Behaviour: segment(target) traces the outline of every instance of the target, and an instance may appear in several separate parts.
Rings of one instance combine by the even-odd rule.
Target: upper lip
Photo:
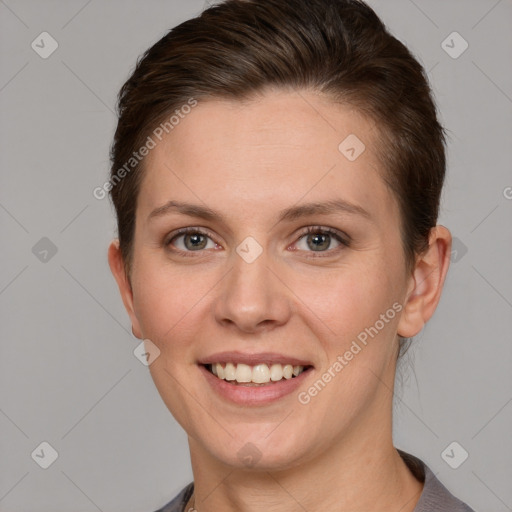
[[[254,353],[250,354],[237,351],[225,351],[227,352],[216,353],[198,360],[198,363],[204,365],[218,363],[240,363],[252,366],[265,363],[269,365],[275,364],[279,364],[283,365],[290,364],[294,366],[312,366],[311,362],[291,356],[287,356],[283,354],[268,352]]]

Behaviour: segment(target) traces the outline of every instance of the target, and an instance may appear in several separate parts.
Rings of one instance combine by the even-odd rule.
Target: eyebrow
[[[277,222],[281,222],[285,221],[290,222],[307,216],[311,216],[316,214],[325,215],[337,213],[342,213],[361,216],[369,220],[373,219],[367,210],[358,205],[354,204],[342,199],[334,199],[322,202],[313,202],[291,207],[281,211]],[[182,202],[172,200],[163,205],[153,210],[148,216],[148,220],[160,217],[176,212],[185,215],[212,221],[216,220],[221,222],[226,223],[225,217],[220,213],[208,207]]]

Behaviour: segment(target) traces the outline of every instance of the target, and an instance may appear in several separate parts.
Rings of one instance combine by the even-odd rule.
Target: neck
[[[198,512],[211,512],[216,510],[254,512],[295,511],[301,508],[310,512],[333,510],[357,512],[369,511],[378,512],[397,510],[404,512],[413,512],[423,487],[414,477],[392,444],[391,423],[376,433],[375,423],[367,420],[363,422],[367,427],[356,425],[349,434],[316,457],[298,465],[284,469],[267,468],[258,470],[234,468],[213,458],[190,437],[189,441],[194,479],[194,509]]]

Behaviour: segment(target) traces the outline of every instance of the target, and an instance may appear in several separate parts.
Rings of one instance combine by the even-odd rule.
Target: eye
[[[212,239],[212,236],[210,233],[197,228],[183,228],[172,234],[169,239],[165,243],[166,246],[172,246],[176,252],[187,253],[201,251],[207,249],[214,249],[220,246]]]
[[[330,228],[323,228],[319,226],[311,226],[306,229],[305,233],[301,236],[295,246],[300,250],[311,252],[330,253],[336,250],[349,245],[348,237],[344,237],[342,233]],[[333,242],[337,244],[334,248],[332,246]]]
[[[327,255],[349,245],[349,237],[338,231],[331,228],[324,228],[320,226],[309,226],[303,233],[295,244],[294,249],[316,253],[328,253]],[[179,229],[177,232],[172,233],[165,242],[165,246],[171,247],[171,250],[185,256],[192,256],[194,252],[200,252],[207,249],[219,249],[221,246],[215,242],[214,237],[211,233],[202,229],[193,227]],[[333,248],[333,243],[338,244]],[[312,257],[322,256],[319,254]]]

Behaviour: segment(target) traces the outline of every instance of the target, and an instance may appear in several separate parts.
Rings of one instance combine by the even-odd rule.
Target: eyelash
[[[314,251],[305,251],[312,253],[311,258],[327,257],[323,255],[331,256],[333,252],[341,250],[344,247],[349,247],[350,243],[350,240],[348,236],[332,228],[328,228],[319,226],[309,226],[300,234],[297,240],[298,241],[310,234],[326,234],[336,239],[341,245],[337,248],[324,251],[320,251],[317,253]],[[172,242],[181,236],[189,234],[198,234],[209,237],[214,243],[219,244],[215,240],[214,235],[209,231],[199,228],[189,227],[187,228],[182,228],[175,232],[165,243],[167,247],[171,245]],[[202,252],[202,250],[196,251],[184,251],[177,249],[170,249],[174,252],[187,257],[194,257],[194,252]]]

